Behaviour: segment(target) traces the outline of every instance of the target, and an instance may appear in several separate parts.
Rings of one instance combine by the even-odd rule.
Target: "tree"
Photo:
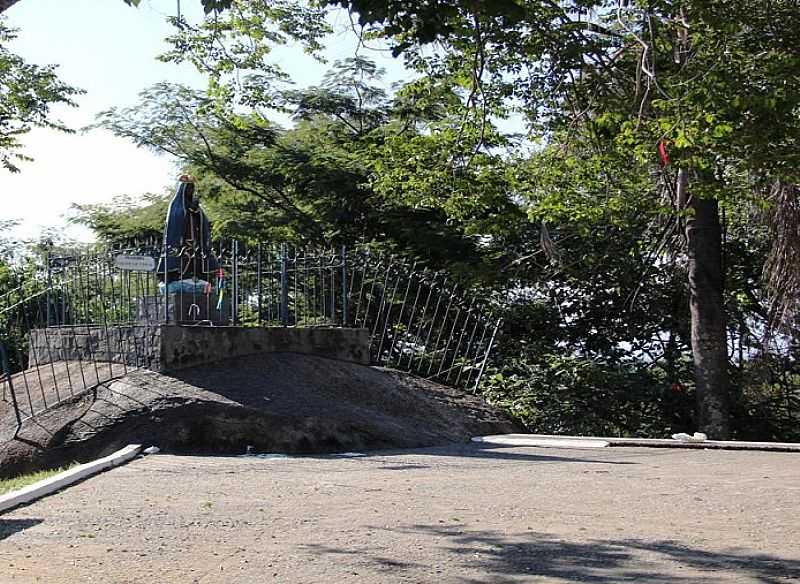
[[[84,92],[62,82],[55,74],[56,66],[41,67],[27,63],[20,57],[9,51],[4,45],[16,37],[17,30],[7,27],[4,22],[2,14],[20,0],[0,0],[0,163],[7,171],[16,172],[20,170],[14,161],[31,160],[21,152],[19,137],[30,131],[31,127],[45,127],[67,132],[72,131],[60,122],[49,117],[51,105],[59,103],[75,106],[73,97]],[[231,7],[232,0],[201,0],[206,13],[224,10]],[[138,6],[141,0],[122,0],[130,6]]]
[[[622,144],[655,167],[657,145],[668,150],[672,168],[677,169],[673,187],[684,200],[687,228],[693,347],[701,428],[717,438],[729,435],[725,312],[722,301],[719,205],[737,206],[757,192],[759,185],[773,181],[797,183],[800,88],[798,82],[798,20],[800,9],[791,1],[617,3],[606,1],[501,1],[483,4],[457,0],[444,0],[413,5],[395,0],[355,0],[336,2],[358,13],[359,21],[392,42],[395,53],[432,74],[461,76],[474,99],[466,105],[482,108],[498,99],[510,100],[529,121],[533,133],[545,140],[560,139],[567,148],[572,134],[585,125],[605,120],[605,142]],[[423,48],[434,43],[440,51],[424,53]]]
[[[141,196],[119,195],[114,197],[110,203],[86,204],[73,204],[71,222],[83,225],[91,229],[100,241],[116,246],[126,246],[158,242],[163,238],[164,223],[170,195],[146,194]]]
[[[276,104],[294,112],[295,126],[287,130],[268,121],[257,109],[233,108],[208,95],[182,87],[162,84],[143,93],[138,107],[102,113],[98,124],[142,146],[177,156],[202,186],[201,193],[217,234],[252,241],[267,239],[290,241],[300,244],[333,245],[380,241],[383,247],[424,259],[431,266],[478,265],[491,246],[481,245],[473,226],[477,216],[499,212],[504,202],[497,199],[496,177],[487,177],[485,166],[474,164],[474,173],[458,178],[462,186],[483,193],[484,204],[477,213],[449,219],[439,205],[426,204],[411,196],[396,196],[385,184],[380,187],[371,178],[391,162],[391,158],[423,139],[418,125],[432,113],[427,105],[419,110],[409,95],[389,97],[380,85],[381,71],[367,58],[351,58],[335,63],[319,87],[270,91],[266,104]],[[150,208],[120,214],[107,206],[82,208],[82,220],[100,232],[114,236],[128,232],[129,216],[142,232],[150,228],[141,220]],[[418,159],[421,164],[435,164],[443,151],[440,142],[427,161]],[[519,209],[504,203],[519,218],[525,218]],[[444,196],[457,199],[449,190]]]
[[[71,131],[60,122],[49,117],[51,105],[60,103],[75,106],[72,97],[83,92],[62,82],[56,76],[54,66],[39,66],[27,63],[20,57],[9,51],[5,45],[16,37],[16,30],[7,27],[0,16],[0,163],[7,171],[18,172],[17,160],[29,160],[21,151],[20,137],[30,131],[32,127],[45,127],[63,131]]]
[[[231,7],[234,0],[200,0],[206,13],[209,13],[213,11],[220,11]],[[138,6],[141,2],[141,0],[122,0],[127,4],[131,6]],[[9,0],[13,3],[19,0]]]
[[[735,4],[655,3],[648,7],[607,2],[385,2],[357,1],[370,34],[386,37],[415,73],[391,95],[377,85],[374,67],[359,57],[338,65],[319,88],[287,89],[288,76],[268,60],[272,45],[295,41],[314,53],[328,32],[317,4],[235,2],[235,10],[213,15],[197,26],[178,21],[167,60],[188,60],[211,77],[208,93],[165,86],[147,92],[138,108],[108,112],[101,122],[141,145],[175,153],[202,180],[205,206],[216,219],[218,234],[328,243],[377,240],[490,285],[508,315],[490,392],[542,430],[572,430],[647,435],[703,429],[716,438],[726,435],[729,407],[738,437],[783,436],[797,423],[790,407],[800,396],[788,372],[781,390],[754,357],[766,314],[758,274],[769,245],[758,208],[772,184],[791,184],[794,170],[794,95],[780,85],[795,74],[791,52],[774,39],[792,38],[789,30],[769,28],[759,5],[750,10],[753,30]],[[499,131],[496,122],[511,115],[524,116],[526,138]],[[269,122],[274,108],[295,114],[295,126],[287,129]],[[768,212],[780,218],[780,241],[791,241],[793,214]],[[755,412],[776,412],[780,400],[781,424],[754,424]],[[697,395],[699,424],[686,409]],[[770,48],[768,63],[749,48]],[[109,226],[125,225],[112,211]],[[728,368],[734,383],[726,390]]]

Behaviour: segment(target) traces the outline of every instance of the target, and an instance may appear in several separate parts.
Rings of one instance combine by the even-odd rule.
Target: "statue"
[[[147,322],[154,321],[200,324],[224,324],[229,321],[230,303],[225,297],[226,284],[223,270],[211,247],[211,226],[196,197],[194,179],[188,175],[181,175],[175,195],[168,206],[163,237],[163,248],[156,270],[159,290],[162,295],[142,297],[139,309],[139,319]],[[216,275],[216,287],[209,283]]]
[[[211,231],[210,224],[195,195],[195,181],[190,175],[182,175],[179,179],[177,191],[168,208],[164,231],[162,255],[157,269],[158,279],[166,285],[169,293],[172,282],[185,282],[184,288],[191,287],[190,281],[198,288],[206,288],[211,275],[217,272],[220,264],[211,249]]]

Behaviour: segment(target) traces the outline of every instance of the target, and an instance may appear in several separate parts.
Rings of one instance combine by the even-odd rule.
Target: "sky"
[[[20,29],[18,38],[10,48],[29,62],[43,65],[56,63],[61,80],[87,91],[77,98],[78,108],[54,107],[54,116],[77,130],[92,123],[97,113],[114,106],[123,107],[135,105],[139,92],[159,81],[179,82],[198,88],[205,87],[205,79],[190,66],[161,63],[155,57],[167,48],[162,39],[172,31],[165,18],[176,13],[178,0],[143,0],[138,8],[130,8],[121,0],[22,0],[5,12],[8,25]],[[104,130],[64,134],[53,130],[35,129],[21,139],[25,154],[34,158],[34,162],[21,162],[21,173],[12,174],[0,168],[0,220],[13,219],[21,223],[8,236],[22,240],[36,239],[49,228],[65,237],[85,241],[92,240],[91,232],[80,226],[65,224],[71,204],[108,202],[116,195],[135,197],[143,193],[160,193],[173,188],[178,172],[176,161],[136,147]],[[319,83],[327,68],[296,48],[288,47],[275,51],[272,60],[280,64],[301,87]],[[345,13],[337,13],[330,18],[336,32],[327,45],[326,56],[331,60],[353,56],[357,43]],[[387,84],[404,76],[403,66],[384,52],[370,51],[367,55],[387,69]],[[202,18],[200,0],[181,0],[183,16],[195,23]]]

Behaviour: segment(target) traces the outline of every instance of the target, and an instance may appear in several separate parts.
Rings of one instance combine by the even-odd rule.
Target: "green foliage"
[[[482,139],[475,135],[476,127],[462,128],[455,127],[451,118],[442,122],[428,124],[423,132],[412,134],[408,132],[389,135],[375,154],[373,187],[390,200],[401,200],[418,207],[441,209],[450,217],[457,220],[479,220],[488,213],[500,214],[517,212],[518,208],[509,198],[510,189],[505,162],[501,156],[482,151],[491,137],[485,135]],[[475,148],[480,139],[484,142],[480,149]],[[495,135],[495,142],[499,142],[499,136]]]
[[[63,131],[70,131],[66,126],[50,117],[50,109],[53,104],[75,105],[73,97],[83,92],[58,80],[55,71],[55,66],[39,66],[25,62],[22,58],[10,51],[7,46],[17,35],[17,30],[6,27],[3,16],[0,16],[0,164],[9,172],[19,172],[18,161],[29,160],[21,151],[20,137],[27,133],[34,127],[45,127]]]
[[[626,437],[665,437],[675,432],[688,431],[692,428],[692,420],[685,414],[690,411],[693,396],[678,385],[668,384],[655,373],[645,367],[606,362],[574,356],[543,354],[535,357],[507,359],[501,371],[490,373],[483,386],[483,395],[492,402],[504,406],[534,433]]]
[[[278,65],[269,62],[268,57],[275,46],[298,43],[309,53],[315,54],[322,48],[318,40],[330,31],[325,19],[326,11],[315,4],[297,0],[272,0],[268,2],[252,2],[245,0],[209,0],[205,3],[208,15],[198,27],[183,20],[171,19],[176,28],[176,34],[167,39],[173,48],[160,57],[165,62],[189,62],[209,78],[209,95],[225,102],[236,100],[245,105],[263,107],[275,97],[271,89],[278,82],[287,80],[287,76]],[[216,9],[227,6],[232,8],[219,14]]]
[[[800,371],[795,347],[785,354],[769,354],[744,362],[734,373],[734,383],[740,388],[734,406],[733,415],[738,439],[745,440],[794,442],[800,441]]]
[[[690,402],[694,396],[685,239],[686,207],[674,194],[675,168],[691,168],[691,196],[720,200],[725,216],[726,308],[730,325],[730,368],[736,400],[735,424],[738,437],[791,437],[798,385],[793,359],[757,347],[767,314],[759,275],[770,243],[762,223],[765,186],[773,181],[797,182],[800,96],[798,7],[791,1],[652,2],[512,0],[479,3],[462,0],[410,3],[403,0],[329,0],[322,2],[206,3],[214,13],[197,28],[179,20],[165,61],[189,61],[211,78],[206,93],[164,84],[146,91],[138,108],[105,112],[98,123],[144,147],[176,155],[198,179],[216,234],[328,244],[367,241],[454,271],[470,282],[487,286],[505,318],[504,334],[484,390],[489,397],[509,407],[536,431],[651,436],[697,430]],[[289,75],[269,59],[275,45],[296,43],[317,56],[328,32],[325,6],[344,6],[357,15],[367,37],[384,39],[413,73],[394,93],[382,87],[380,70],[361,56],[336,63],[319,88],[288,88]],[[117,237],[150,228],[145,210],[124,221],[111,209],[86,209],[95,227]],[[295,126],[283,129],[269,120],[274,109],[294,114]],[[656,148],[662,143],[672,162],[661,168]],[[523,137],[499,130],[515,122]]]
[[[15,242],[5,235],[9,231],[18,225],[18,221],[12,220],[0,220],[0,261],[8,262],[13,258],[15,250],[18,246]]]
[[[475,221],[505,211],[523,221],[524,216],[503,194],[502,165],[490,173],[480,156],[460,182],[473,193],[480,192],[484,200],[478,211],[463,212],[460,220],[449,220],[439,201],[421,201],[412,194],[411,180],[401,194],[394,190],[381,169],[388,169],[390,159],[416,139],[425,140],[417,126],[422,118],[407,98],[395,101],[379,86],[382,73],[372,62],[359,57],[336,63],[320,86],[280,92],[281,105],[295,112],[295,126],[288,130],[275,125],[255,110],[234,110],[210,96],[178,86],[161,84],[145,92],[136,108],[103,112],[97,123],[143,147],[176,155],[196,177],[216,234],[253,241],[261,239],[286,240],[301,244],[335,244],[380,241],[387,250],[398,250],[409,256],[422,257],[432,266],[478,263],[481,253]],[[130,213],[126,207],[85,207],[87,222],[101,233],[117,235],[139,229],[142,234],[152,229],[143,216],[152,210]],[[436,179],[447,179],[447,172],[430,161]],[[441,150],[430,153],[439,158]]]
[[[73,204],[72,209],[74,215],[69,221],[91,228],[100,241],[121,245],[131,244],[136,241],[158,241],[162,238],[169,196],[163,195],[146,194],[138,197],[133,197],[126,195],[118,195],[113,198],[111,203],[89,204]]]

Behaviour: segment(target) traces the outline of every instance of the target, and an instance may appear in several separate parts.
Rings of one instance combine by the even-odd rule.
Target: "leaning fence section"
[[[369,330],[371,359],[374,364],[403,370],[453,386],[477,389],[500,325],[490,306],[465,290],[448,275],[399,258],[371,252],[368,247],[309,249],[269,243],[246,245],[227,239],[208,249],[168,249],[151,243],[123,249],[107,249],[88,254],[50,256],[43,270],[31,276],[21,287],[0,293],[0,385],[3,401],[14,407],[18,420],[32,417],[137,368],[157,368],[160,325],[205,326],[357,327]]]
[[[371,353],[373,362],[390,367],[413,372],[423,377],[460,387],[476,388],[480,380],[489,354],[494,344],[500,323],[489,307],[464,291],[445,273],[420,269],[418,265],[393,257],[375,256],[363,251],[348,258],[352,267],[348,288],[352,326],[368,328],[371,335]]]
[[[455,386],[473,388],[479,383],[488,355],[494,345],[499,325],[490,307],[470,294],[444,273],[425,270],[417,264],[395,257],[370,252],[367,248],[344,248],[314,251],[262,244],[246,249],[241,248],[227,263],[232,271],[232,302],[236,307],[237,323],[244,324],[294,326],[337,326],[367,328],[370,333],[372,363],[413,372],[422,376]]]

